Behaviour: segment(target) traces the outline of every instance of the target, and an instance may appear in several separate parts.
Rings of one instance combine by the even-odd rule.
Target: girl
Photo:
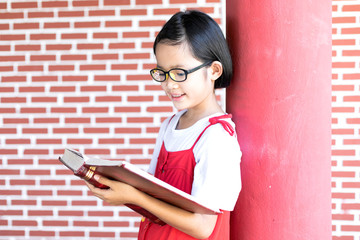
[[[207,15],[198,11],[189,11],[176,13],[163,27],[156,38],[153,47],[157,62],[157,67],[149,72],[155,81],[160,82],[163,89],[179,112],[164,121],[160,129],[149,171],[158,178],[222,210],[220,215],[210,215],[193,213],[168,204],[152,197],[126,184],[110,180],[96,175],[97,181],[111,187],[107,190],[99,189],[87,184],[94,195],[113,205],[127,204],[135,204],[151,212],[168,225],[162,226],[152,223],[147,219],[143,219],[140,226],[139,239],[167,239],[220,239],[229,240],[229,218],[236,202],[241,187],[240,174],[240,164],[241,152],[235,135],[234,124],[231,120],[231,115],[225,114],[216,100],[215,88],[223,88],[229,85],[232,74],[232,64],[231,59],[226,41],[217,23]]]

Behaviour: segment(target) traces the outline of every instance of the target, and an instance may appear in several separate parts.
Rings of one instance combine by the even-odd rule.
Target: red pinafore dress
[[[158,160],[154,176],[191,195],[192,186],[194,177],[194,170],[196,163],[193,151],[194,147],[208,127],[219,122],[230,135],[234,135],[234,129],[228,122],[222,119],[231,118],[231,114],[210,118],[209,120],[210,124],[202,131],[190,149],[180,151],[172,152],[167,151],[163,142],[158,158]],[[168,225],[161,226],[152,222],[148,218],[143,219],[140,225],[138,240],[172,240],[179,239],[181,240],[196,239]],[[224,212],[218,215],[217,222],[212,234],[208,239],[225,240],[229,240],[230,229],[229,228],[230,212],[226,211],[222,211]],[[169,122],[172,120],[172,117]]]

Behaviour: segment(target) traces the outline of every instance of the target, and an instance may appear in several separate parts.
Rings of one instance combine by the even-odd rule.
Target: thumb
[[[95,174],[94,179],[98,182],[109,187],[112,187],[110,186],[112,183],[113,182],[109,179],[105,177],[98,174]]]

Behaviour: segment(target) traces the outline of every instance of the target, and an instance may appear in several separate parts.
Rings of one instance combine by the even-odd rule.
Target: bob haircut
[[[184,43],[188,44],[194,57],[200,61],[207,62],[220,61],[223,67],[223,73],[215,82],[214,88],[224,88],[229,87],[233,72],[231,56],[229,50],[226,40],[218,24],[210,17],[205,13],[195,10],[190,10],[192,11],[179,12],[173,15],[165,24],[155,39],[153,47],[154,54],[156,54],[156,47],[158,43],[162,43],[172,45],[178,45]]]

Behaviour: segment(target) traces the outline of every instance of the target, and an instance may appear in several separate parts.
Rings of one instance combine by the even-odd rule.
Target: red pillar
[[[276,0],[227,0],[227,34],[234,61],[234,81],[227,91],[227,111],[233,114],[237,127],[239,141],[243,152],[242,165],[241,164],[243,187],[236,208],[232,216],[231,240],[331,240],[331,22],[331,0],[296,0],[292,1]]]

